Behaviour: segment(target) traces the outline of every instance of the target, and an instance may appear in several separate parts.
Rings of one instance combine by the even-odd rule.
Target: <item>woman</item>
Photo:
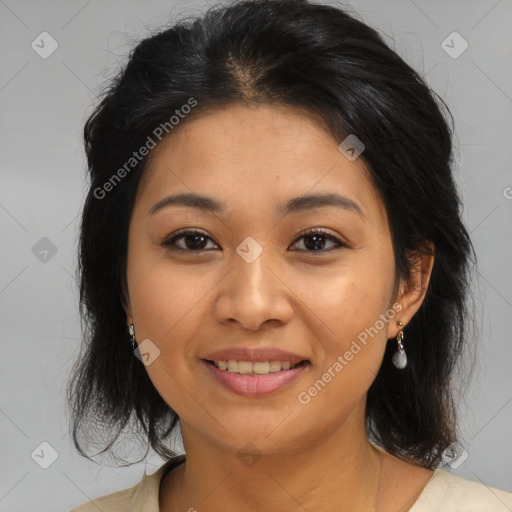
[[[451,377],[465,345],[472,244],[460,216],[460,203],[451,171],[451,133],[432,90],[372,29],[340,9],[299,1],[241,1],[209,10],[201,19],[177,25],[141,41],[85,126],[85,140],[91,183],[82,218],[80,254],[82,314],[89,326],[86,348],[70,384],[74,442],[81,454],[98,428],[114,434],[103,454],[132,422],[166,463],[134,487],[84,504],[73,511],[285,510],[332,511],[504,511],[512,508],[512,494],[435,469],[458,449]],[[176,456],[169,443],[179,426],[186,454]]]

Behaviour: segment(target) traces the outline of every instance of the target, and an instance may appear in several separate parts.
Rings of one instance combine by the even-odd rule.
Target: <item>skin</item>
[[[149,338],[161,352],[145,370],[164,400],[179,416],[187,461],[168,474],[160,485],[160,507],[163,512],[190,510],[210,511],[233,510],[278,512],[284,510],[339,511],[339,504],[352,511],[408,511],[432,475],[432,471],[406,463],[372,446],[367,439],[365,424],[365,396],[381,365],[386,343],[396,343],[399,319],[405,328],[424,300],[434,256],[418,255],[416,269],[408,283],[396,280],[391,239],[386,210],[360,157],[352,162],[341,153],[335,140],[315,118],[297,110],[267,106],[252,107],[235,105],[186,120],[153,150],[144,179],[139,188],[129,229],[127,278],[128,288],[127,324],[134,323],[137,343]],[[213,380],[200,358],[216,349],[238,346],[272,345],[304,356],[312,363],[293,385],[266,397],[243,397],[229,391]],[[299,403],[297,395],[312,386],[363,331],[376,323],[396,303],[402,308],[307,405]],[[284,215],[275,210],[280,203],[303,194],[336,192],[358,202],[365,216],[343,208],[326,207]],[[227,211],[215,214],[173,205],[149,216],[150,207],[170,194],[196,192],[226,202]],[[159,245],[182,228],[199,229],[208,237],[199,244],[189,237],[176,240],[174,247],[189,248],[187,253]],[[256,260],[248,264],[235,250],[248,235],[254,238],[264,250]],[[347,246],[339,246],[325,238],[319,251],[311,248],[315,241],[300,235],[309,228],[322,228]],[[240,462],[238,451],[250,441],[261,458],[249,467]],[[409,342],[405,329],[404,346]]]

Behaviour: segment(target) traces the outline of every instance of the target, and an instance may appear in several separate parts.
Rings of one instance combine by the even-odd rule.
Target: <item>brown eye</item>
[[[342,247],[347,247],[340,240],[323,230],[319,229],[310,229],[297,238],[294,244],[296,246],[299,240],[304,239],[304,249],[298,249],[301,251],[322,254],[329,253]],[[211,249],[207,247],[208,240],[213,240],[203,232],[195,230],[189,230],[187,231],[182,231],[174,235],[160,245],[169,249],[186,252],[199,252]],[[334,247],[326,248],[327,243],[335,243]],[[215,244],[214,248],[219,246]]]
[[[332,235],[321,229],[310,229],[301,235],[297,240],[304,239],[305,241],[303,244],[306,249],[300,249],[308,252],[329,253],[341,247],[346,247],[342,242]],[[326,249],[325,248],[327,241],[337,244],[333,247]]]
[[[202,232],[195,230],[181,231],[168,240],[164,241],[160,246],[166,247],[172,250],[177,250],[187,252],[199,252],[207,249],[206,245],[208,240],[212,240],[211,238]],[[180,240],[180,244],[176,243]]]

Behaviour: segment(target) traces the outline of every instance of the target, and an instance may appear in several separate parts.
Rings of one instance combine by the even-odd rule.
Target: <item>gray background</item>
[[[64,393],[67,377],[80,345],[77,291],[74,280],[78,218],[86,187],[81,131],[100,86],[123,62],[133,42],[174,15],[195,14],[203,9],[207,2],[174,2],[154,0],[112,1],[28,1],[0,0],[0,32],[2,55],[0,74],[0,155],[2,182],[0,190],[0,221],[3,235],[0,268],[1,373],[0,436],[1,464],[0,511],[64,511],[94,497],[132,486],[139,481],[145,469],[151,474],[162,462],[154,453],[146,462],[124,469],[102,468],[78,456],[72,447],[67,427]],[[453,1],[357,1],[351,4],[361,18],[386,34],[388,42],[449,104],[455,118],[458,165],[455,170],[465,208],[463,213],[479,258],[478,286],[474,285],[478,312],[479,363],[465,401],[461,401],[463,445],[469,456],[458,469],[446,468],[467,478],[512,491],[512,385],[510,332],[512,327],[512,243],[511,236],[512,206],[511,140],[512,132],[511,0]],[[456,59],[446,54],[440,43],[455,30],[470,44],[467,50]],[[30,45],[45,30],[60,45],[52,55],[43,60]],[[58,451],[58,457],[48,469],[42,469],[30,455],[44,441]],[[50,244],[43,237],[50,239],[56,254],[39,252]],[[51,451],[38,448],[41,462]]]

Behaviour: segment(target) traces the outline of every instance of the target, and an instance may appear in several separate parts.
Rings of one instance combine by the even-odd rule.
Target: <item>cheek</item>
[[[216,281],[205,276],[198,276],[197,268],[178,266],[169,261],[161,260],[153,261],[145,265],[134,266],[133,272],[128,274],[128,280],[137,332],[146,338],[150,338],[160,345],[168,346],[179,343],[179,340],[185,339],[183,330],[194,318],[197,326],[197,314],[205,314],[201,309],[203,300]]]
[[[393,318],[395,312],[388,307],[393,287],[393,260],[383,254],[379,259],[363,258],[350,264],[335,268],[328,272],[324,270],[314,275],[302,276],[302,280],[296,280],[294,288],[305,304],[303,320],[309,323],[308,328],[320,342],[317,346],[315,355],[319,364],[318,370],[322,372],[333,365],[338,357],[346,354],[347,366],[357,369],[353,376],[357,381],[357,371],[367,368],[372,372],[377,372],[382,358],[386,343],[387,322]]]
[[[364,397],[379,371],[386,345],[386,321],[391,320],[387,305],[388,298],[382,290],[387,289],[375,281],[375,276],[364,275],[359,279],[351,274],[331,281],[329,286],[324,292],[309,295],[308,305],[315,314],[310,316],[315,336],[319,341],[316,360],[311,377],[297,393],[298,410],[313,415],[322,415],[325,424],[330,425],[348,417],[351,412]]]
[[[301,279],[295,279],[294,289],[304,302],[311,310],[311,314],[317,316],[319,320],[323,320],[326,328],[332,334],[340,335],[344,338],[357,334],[358,329],[369,327],[375,323],[381,313],[385,312],[388,306],[393,287],[393,274],[389,265],[375,266],[374,270],[366,264],[352,266],[348,265],[313,275],[302,274]]]
[[[168,261],[160,260],[132,266],[128,278],[136,331],[136,336],[138,344],[147,339],[156,345],[158,356],[145,368],[154,386],[167,403],[181,416],[185,418],[192,412],[197,415],[205,414],[200,407],[196,411],[184,389],[193,389],[193,378],[190,374],[188,368],[193,347],[188,342],[198,336],[197,330],[204,324],[207,314],[206,307],[208,291],[214,287],[216,280],[211,276],[199,277],[197,267],[180,267]]]

